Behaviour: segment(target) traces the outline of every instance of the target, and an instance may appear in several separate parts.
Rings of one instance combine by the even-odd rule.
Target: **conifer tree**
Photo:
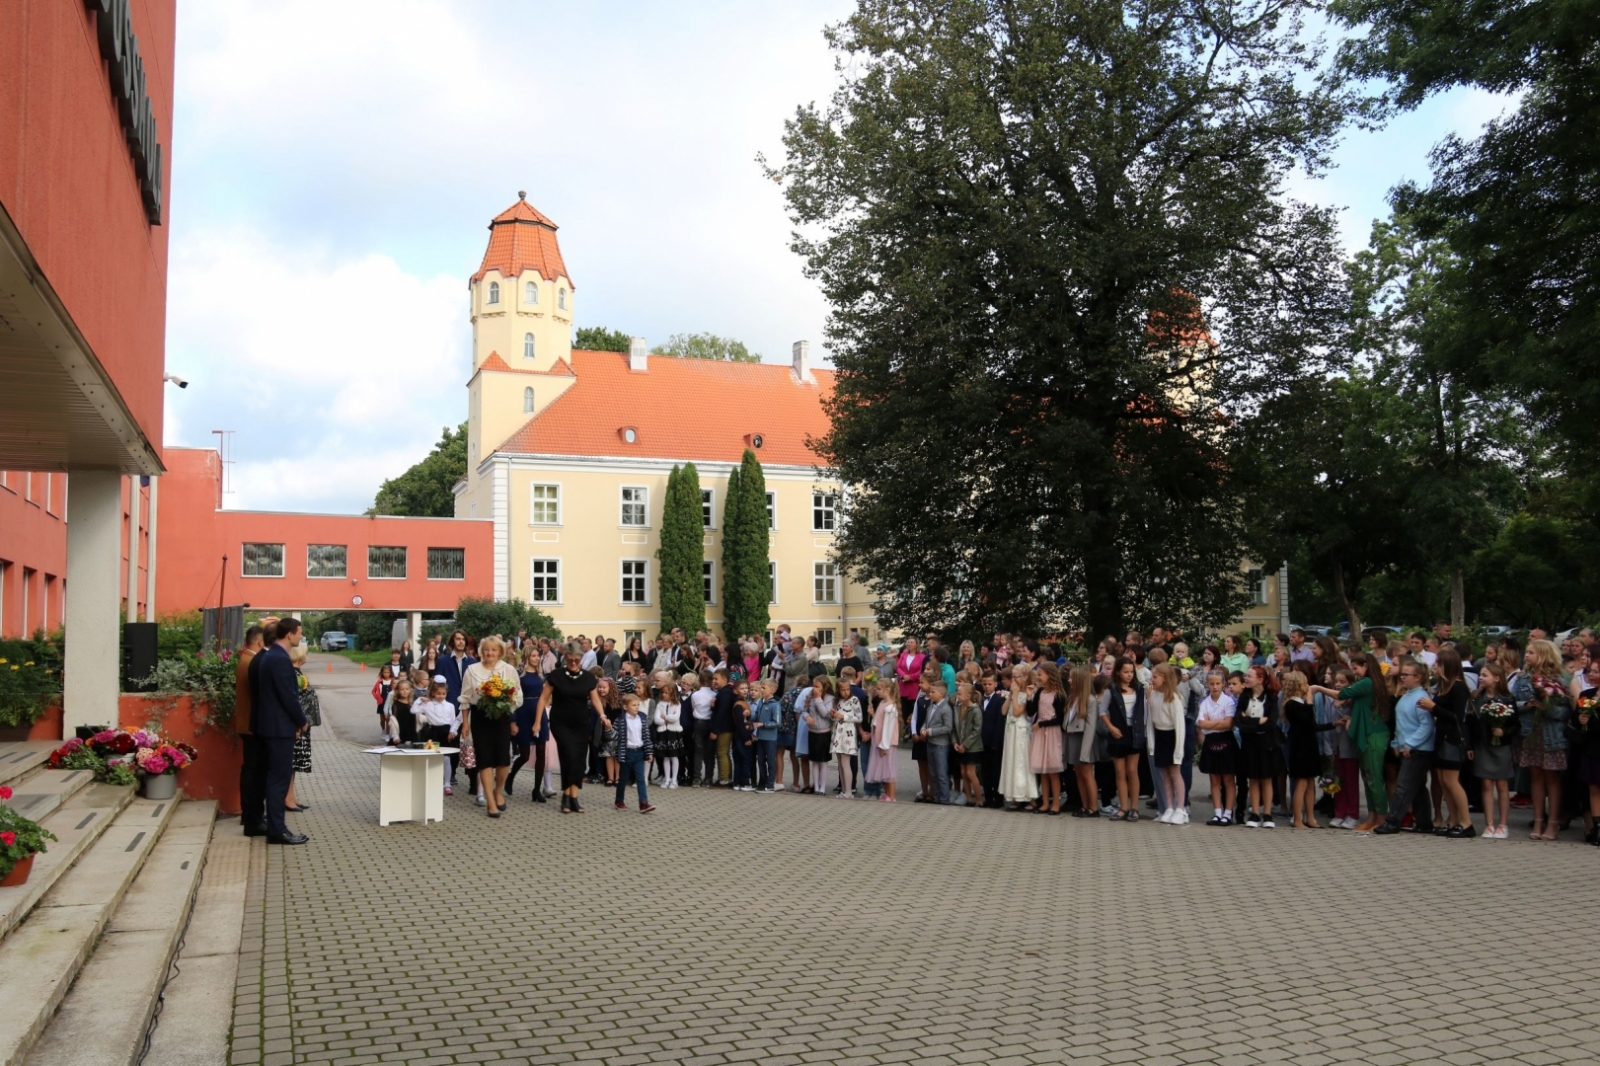
[[[657,553],[659,564],[661,627],[666,630],[676,627],[692,633],[705,627],[705,605],[702,566],[702,547],[703,539],[698,472],[691,462],[682,467],[674,466],[669,478],[663,507],[660,546]]]
[[[746,449],[740,466],[730,477],[724,520],[723,563],[724,616],[728,635],[734,637],[762,633],[769,623],[769,538],[764,473],[752,450]]]
[[[730,473],[726,488],[722,524],[722,589],[725,638],[732,640],[744,635],[743,624],[743,606],[739,594],[739,576],[745,553],[740,543],[741,532],[740,511],[743,504],[740,468],[735,467]]]

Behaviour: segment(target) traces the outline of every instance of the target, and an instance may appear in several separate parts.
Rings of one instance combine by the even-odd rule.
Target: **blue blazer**
[[[298,678],[286,650],[278,644],[274,644],[252,659],[248,671],[252,697],[251,730],[255,736],[270,738],[289,738],[307,724],[299,700]]]
[[[437,673],[445,678],[447,689],[447,697],[450,704],[455,707],[459,702],[464,672],[467,667],[479,660],[469,655],[460,660],[459,667],[452,651],[447,651],[439,656],[437,663]]]

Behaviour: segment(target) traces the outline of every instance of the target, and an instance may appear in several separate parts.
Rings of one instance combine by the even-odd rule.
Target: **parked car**
[[[350,644],[349,636],[341,631],[328,631],[323,633],[319,641],[320,651],[327,652],[347,649]]]
[[[1498,638],[1512,631],[1510,627],[1498,625],[1490,625],[1481,628],[1481,633],[1488,638]]]

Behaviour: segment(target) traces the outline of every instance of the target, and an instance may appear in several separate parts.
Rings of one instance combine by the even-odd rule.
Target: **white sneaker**
[[[784,791],[787,787],[783,784],[779,783],[774,786],[774,791]]]
[[[1182,809],[1178,811],[1177,810],[1178,820],[1176,824],[1187,825],[1190,823],[1190,812],[1186,809]]]
[[[481,790],[476,797],[475,801],[478,806],[487,806],[487,801],[486,796]]]

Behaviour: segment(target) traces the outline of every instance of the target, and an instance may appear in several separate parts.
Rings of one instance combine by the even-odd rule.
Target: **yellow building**
[[[830,558],[840,515],[840,489],[805,442],[829,429],[822,402],[833,385],[832,371],[811,365],[807,341],[795,344],[790,365],[719,362],[651,355],[640,338],[628,354],[571,349],[576,293],[560,253],[555,224],[519,196],[519,201],[493,220],[483,263],[469,281],[474,371],[469,384],[468,475],[456,488],[456,516],[494,519],[496,597],[519,597],[552,615],[563,633],[655,636],[660,627],[657,550],[667,477],[674,464],[695,463],[703,495],[708,626],[721,632],[721,530],[728,475],[750,447],[763,464],[770,512],[771,620],[831,644],[854,630],[875,639],[878,629],[865,589],[848,580]]]

